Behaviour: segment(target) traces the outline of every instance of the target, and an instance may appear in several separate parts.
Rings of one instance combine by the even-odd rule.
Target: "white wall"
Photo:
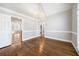
[[[79,4],[77,4],[77,42],[78,54],[79,52]]]
[[[73,44],[77,47],[77,34],[74,33],[77,33],[77,5],[75,4],[73,5],[72,16],[72,32],[73,32],[72,36],[72,40]]]
[[[23,31],[23,40],[27,40],[31,38],[38,37],[40,33],[39,31],[39,27],[37,21],[36,21],[32,19],[28,18],[24,19],[23,17],[22,21]]]
[[[4,15],[5,14],[0,14],[0,48],[7,46],[11,44],[11,20],[10,16]]]
[[[71,33],[72,29],[72,13],[71,9],[69,10],[68,10],[55,14],[48,17],[45,29],[46,29],[45,32],[46,37],[52,38],[53,39],[57,39],[65,41],[71,41],[72,39],[72,31]]]
[[[72,15],[72,43],[74,47],[78,54],[79,54],[79,11],[78,7],[79,9],[78,4],[73,4]]]

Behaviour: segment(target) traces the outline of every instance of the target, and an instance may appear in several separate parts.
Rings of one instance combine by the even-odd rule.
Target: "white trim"
[[[32,37],[26,38],[24,39],[25,38],[21,39],[24,41],[29,40],[33,38],[40,37],[38,36],[34,36]]]
[[[72,44],[79,56],[79,52],[73,41],[72,40]],[[72,34],[77,36],[78,33],[74,32],[72,32]],[[72,39],[73,39],[73,38],[72,37]]]
[[[52,31],[48,30],[50,31],[44,31],[47,32],[52,32],[63,33],[72,33],[72,31]]]
[[[72,40],[68,40],[64,38],[65,39],[53,37],[45,36],[45,37],[57,40],[68,42],[72,43]],[[48,33],[52,32],[50,33],[56,33],[67,34],[71,33],[72,35],[72,31],[47,31]]]
[[[65,39],[53,37],[50,37],[45,35],[45,37],[57,40],[69,42],[71,43],[72,41]],[[58,33],[71,33],[72,35],[72,32],[70,31],[45,31],[47,32],[51,33],[49,32]],[[37,36],[26,38],[26,40],[36,37],[41,36],[39,35]],[[33,31],[23,31],[26,32],[35,32]],[[39,31],[38,29],[37,31]]]
[[[23,15],[23,14],[17,12],[10,9],[6,8],[0,6],[0,10],[1,10],[5,12],[8,12],[7,14],[11,16],[14,16],[20,18],[25,18],[30,17],[28,18],[35,19],[32,17],[27,15]],[[4,14],[3,12],[2,14]],[[1,11],[0,12],[1,14]],[[5,13],[5,14],[6,14],[7,13]]]
[[[72,44],[74,48],[78,54],[79,56],[79,52],[77,48],[74,44],[72,40],[71,41],[69,40],[63,39],[52,37],[45,36],[45,37],[50,38],[56,40],[58,40],[68,42],[72,43]],[[70,33],[75,35],[79,34],[78,33],[70,31],[49,31],[47,32],[59,33]]]
[[[52,37],[44,36],[47,38],[49,38],[62,41],[69,42],[71,43],[72,41],[64,39]],[[26,40],[30,39],[41,36],[39,34],[38,36],[34,36],[32,37],[26,38]],[[61,32],[56,32],[59,33]],[[30,31],[29,30],[29,32],[30,32]],[[67,33],[68,33],[68,32],[67,31]]]
[[[25,30],[27,31],[23,30],[23,32],[39,32],[39,30],[35,30],[29,31]]]
[[[72,33],[72,34],[77,35],[79,33],[73,32]]]
[[[72,44],[79,56],[79,52],[77,48],[72,41]]]
[[[47,31],[45,29],[45,33],[47,32],[51,32],[55,33],[53,32],[58,33],[71,33],[77,35],[77,33],[76,32],[68,31],[49,31],[51,30]],[[35,31],[41,31],[39,30],[34,30],[30,31],[26,30],[26,31],[25,30],[22,32],[35,32],[33,31],[37,32]]]
[[[47,38],[53,39],[54,40],[58,40],[66,42],[70,42],[71,44],[72,41],[64,39],[63,39],[52,37],[44,36]]]
[[[72,31],[45,31],[46,34],[46,32],[50,32],[61,33],[72,33]],[[37,32],[41,30],[34,30],[30,31],[26,30],[27,31],[24,30],[23,32],[34,32],[32,31]],[[75,32],[74,31],[74,33],[75,33]]]

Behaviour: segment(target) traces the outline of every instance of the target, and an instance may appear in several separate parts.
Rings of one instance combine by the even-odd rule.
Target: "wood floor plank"
[[[0,55],[3,56],[78,56],[78,55],[73,46],[71,43],[67,42],[60,41],[47,38],[46,38],[41,39],[42,38],[40,37],[36,37],[38,38],[34,38],[29,40],[24,41],[21,48],[20,49],[16,49],[11,46],[9,46],[5,48],[0,49]],[[42,44],[42,41],[44,39],[44,43],[43,41],[44,45],[42,49],[43,49],[41,53],[39,53],[40,44]],[[41,40],[40,42],[40,38]]]

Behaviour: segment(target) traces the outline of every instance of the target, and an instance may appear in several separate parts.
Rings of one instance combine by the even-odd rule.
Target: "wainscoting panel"
[[[54,32],[51,31],[49,32],[45,32],[45,35],[46,37],[58,40],[70,42],[72,41],[72,32],[64,31],[52,31]]]
[[[39,31],[33,32],[35,31],[25,31],[22,33],[23,41],[26,40],[28,40],[32,38],[38,37],[40,35]]]

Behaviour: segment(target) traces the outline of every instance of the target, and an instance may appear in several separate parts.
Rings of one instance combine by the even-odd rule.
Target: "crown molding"
[[[20,18],[26,18],[35,19],[32,17],[27,15],[23,15],[23,14],[17,12],[10,9],[5,8],[0,6],[0,13],[12,16]]]

